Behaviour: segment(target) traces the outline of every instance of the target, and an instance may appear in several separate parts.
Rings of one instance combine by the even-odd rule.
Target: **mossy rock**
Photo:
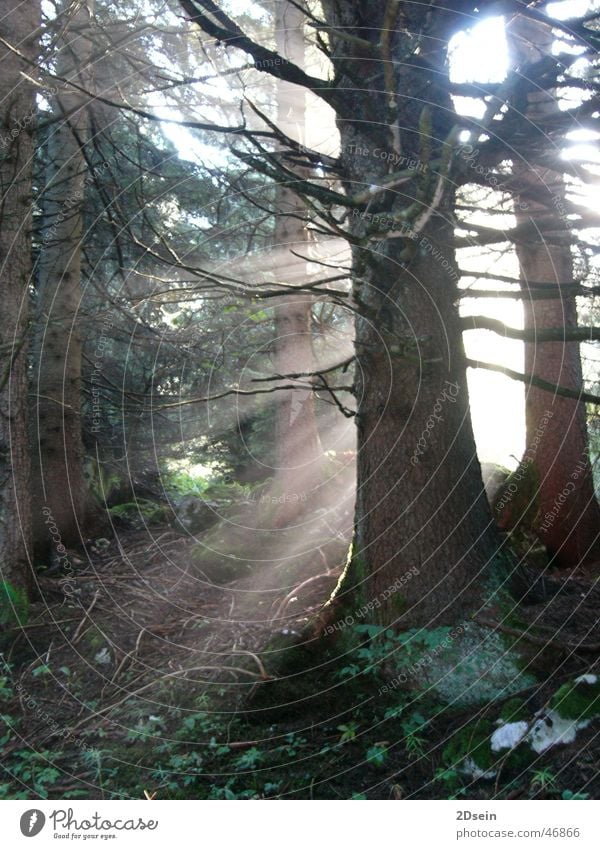
[[[511,723],[521,721],[529,721],[530,715],[527,704],[524,700],[517,698],[511,698],[503,704],[499,717],[499,719],[507,723]]]
[[[521,646],[512,646],[513,639],[507,635],[489,630],[475,622],[467,622],[446,649],[433,657],[431,662],[421,668],[419,678],[421,686],[425,686],[442,701],[457,706],[483,704],[515,693],[533,684],[535,680],[524,667],[521,655]]]
[[[452,737],[443,749],[442,758],[446,766],[455,768],[468,759],[472,760],[478,768],[485,772],[492,770],[498,757],[496,753],[492,752],[490,742],[494,727],[491,721],[486,719],[479,719],[458,730]]]
[[[578,721],[589,719],[600,714],[600,679],[596,676],[582,676],[581,679],[562,685],[552,697],[550,701],[550,708],[556,711],[562,718]],[[588,682],[585,677],[590,678]]]
[[[442,757],[446,766],[455,768],[469,760],[483,773],[493,773],[501,762],[504,769],[521,770],[529,766],[535,759],[535,755],[525,742],[515,747],[507,757],[508,750],[493,751],[491,747],[491,737],[497,726],[487,719],[478,719],[464,727],[455,733],[443,750]]]
[[[172,509],[167,505],[145,499],[139,499],[135,502],[128,502],[123,504],[119,504],[109,508],[110,515],[119,519],[132,525],[142,525],[145,523],[155,524],[169,521],[172,516]]]

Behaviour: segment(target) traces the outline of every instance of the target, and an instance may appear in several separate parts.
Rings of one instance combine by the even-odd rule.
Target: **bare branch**
[[[537,376],[518,372],[502,365],[467,359],[466,362],[467,367],[491,371],[506,375],[512,379],[517,380],[559,396],[573,399],[583,403],[588,403],[596,405],[600,405],[600,397],[586,392],[582,392],[552,383]]]
[[[522,329],[509,326],[499,320],[480,315],[466,316],[461,319],[463,330],[489,330],[509,338],[537,343],[552,342],[562,343],[567,342],[587,342],[600,340],[600,327],[593,326],[585,327],[562,327]]]
[[[235,47],[242,50],[253,58],[257,70],[267,73],[274,77],[303,87],[312,91],[332,106],[340,100],[338,94],[328,81],[313,77],[307,74],[297,66],[276,52],[255,42],[211,0],[180,0],[180,4],[193,22],[199,25],[202,30],[226,47]]]

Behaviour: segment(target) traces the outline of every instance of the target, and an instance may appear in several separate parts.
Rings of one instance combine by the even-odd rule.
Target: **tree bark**
[[[27,381],[28,289],[31,278],[31,209],[32,197],[33,125],[35,121],[35,99],[33,87],[29,81],[32,71],[26,60],[36,61],[40,10],[36,2],[25,3],[7,0],[0,21],[0,36],[17,49],[23,58],[1,43],[0,50],[0,284],[2,295],[2,320],[0,324],[0,349],[2,366],[0,370],[0,576],[4,585],[8,584],[25,598],[31,583],[31,521],[29,497],[30,470],[27,419]],[[0,607],[8,602],[3,591],[0,595]]]
[[[59,90],[54,99],[54,122],[48,141],[47,179],[42,199],[43,219],[38,275],[37,324],[34,350],[35,410],[33,433],[34,507],[34,530],[37,546],[43,551],[50,541],[41,510],[49,511],[57,527],[63,544],[70,545],[79,542],[92,509],[92,501],[84,478],[81,415],[81,246],[86,169],[83,151],[89,136],[88,97],[66,84],[58,83]],[[93,1],[64,0],[60,13],[61,34],[56,62],[56,74],[89,90],[89,62],[92,46],[90,31]]]
[[[308,377],[297,381],[305,387],[278,392],[276,400],[276,467],[274,487],[281,501],[275,521],[279,525],[286,525],[293,521],[298,511],[297,498],[307,499],[319,477],[322,452],[317,423],[314,394],[307,386]],[[275,366],[277,374],[310,372],[314,370],[311,321],[312,299],[309,293],[283,295],[274,306],[276,343]],[[283,283],[293,286],[306,284],[306,263],[290,251],[306,254],[308,247],[305,204],[292,187],[279,183],[276,190],[276,217],[273,247]],[[279,0],[275,5],[276,40],[278,53],[303,69],[305,62],[304,11],[286,0]],[[280,80],[277,84],[277,104],[278,126],[287,135],[304,143],[306,105],[304,89]]]
[[[537,487],[538,509],[533,528],[557,565],[569,567],[600,558],[600,508],[595,496],[589,452],[585,403],[551,394],[533,385],[526,387],[526,449],[522,463],[530,464]],[[576,328],[578,323],[576,301],[569,291],[574,282],[571,226],[567,217],[566,188],[562,174],[518,159],[512,164],[519,191],[515,204],[516,227],[543,220],[546,229],[555,235],[516,244],[524,306],[524,327],[536,333],[551,327]],[[553,342],[525,341],[525,372],[578,392],[584,390],[579,343],[563,341]],[[518,17],[511,22],[509,33],[515,61],[531,63],[551,54],[553,38],[550,28]],[[536,88],[527,94],[526,114],[534,126],[559,111],[555,94]],[[530,281],[541,281],[556,286],[551,299],[526,298]]]

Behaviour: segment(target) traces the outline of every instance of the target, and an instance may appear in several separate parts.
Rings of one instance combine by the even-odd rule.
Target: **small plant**
[[[353,740],[356,738],[359,727],[356,722],[351,722],[337,726],[337,730],[341,732],[340,743],[345,743]]]
[[[376,743],[368,749],[366,753],[366,761],[378,767],[383,765],[387,759],[388,755],[388,749],[384,743]]]
[[[426,719],[418,712],[414,712],[400,723],[403,732],[405,736],[404,742],[407,751],[412,758],[416,758],[424,756],[426,739],[416,732],[422,731],[425,727],[427,723]]]
[[[543,768],[533,772],[530,783],[530,789],[535,792],[544,791],[552,791],[556,790],[556,778],[553,772],[548,768]]]
[[[589,798],[589,793],[582,793],[574,792],[567,789],[562,791],[562,800],[585,800]]]
[[[261,752],[257,747],[252,747],[245,752],[234,761],[234,765],[237,770],[253,770],[258,764],[263,756]]]
[[[14,586],[9,581],[0,581],[0,629],[26,624],[28,619],[29,607],[29,603],[27,595],[25,591]]]
[[[146,717],[140,717],[134,727],[128,730],[127,739],[131,742],[148,737],[152,738],[158,736],[165,727],[165,722],[161,716],[153,715]]]

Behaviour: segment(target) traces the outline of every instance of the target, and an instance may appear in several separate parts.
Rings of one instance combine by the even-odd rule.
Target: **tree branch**
[[[480,315],[466,316],[461,319],[461,323],[464,330],[489,330],[509,338],[536,343],[551,342],[587,342],[600,340],[600,327],[593,326],[585,327],[574,327],[570,328],[562,327],[521,329],[508,326],[499,320]]]
[[[210,36],[226,47],[235,47],[242,50],[251,56],[257,70],[267,73],[274,77],[309,89],[331,105],[337,103],[339,97],[328,81],[308,75],[300,68],[276,52],[257,43],[247,36],[239,26],[223,12],[213,0],[180,0],[180,4],[191,20]]]
[[[466,359],[466,365],[470,368],[487,370],[503,374],[511,378],[559,396],[573,399],[582,403],[588,403],[600,406],[600,397],[586,392],[582,392],[552,383],[537,376],[518,372],[501,365],[474,360]]]

